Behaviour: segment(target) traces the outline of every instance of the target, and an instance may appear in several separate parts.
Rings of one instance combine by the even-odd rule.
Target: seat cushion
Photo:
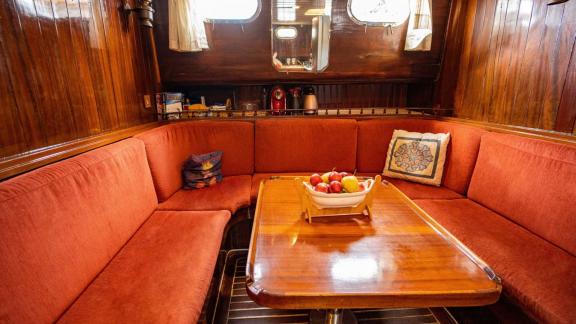
[[[255,173],[293,172],[305,172],[311,170],[324,170],[328,171],[334,168],[340,171],[353,171],[356,167],[357,121],[350,119],[292,119],[265,119],[257,120],[255,124]]]
[[[381,178],[391,183],[395,186],[411,199],[460,199],[465,197],[452,190],[442,186],[438,187],[416,183],[409,181],[398,179],[386,177]],[[360,173],[359,176],[371,177],[375,177],[378,173]]]
[[[489,264],[502,279],[505,293],[522,305],[524,309],[543,322],[558,323],[573,323],[576,319],[576,258],[570,254],[492,211],[468,199],[457,199],[455,200],[416,200],[417,204],[454,235]]]
[[[308,177],[316,172],[294,172],[290,173],[258,173],[254,174],[252,178],[251,193],[251,204],[255,204],[257,200],[261,181],[269,178],[273,176],[299,176]]]
[[[454,191],[443,186],[438,187],[434,186],[417,183],[412,182],[404,180],[385,177],[383,179],[390,182],[399,189],[407,196],[411,199],[455,199],[464,198],[462,195]]]
[[[214,269],[224,229],[230,217],[230,213],[226,211],[196,212],[181,211],[157,211],[149,219],[63,316],[60,323],[196,323],[201,312]]]
[[[413,132],[446,133],[451,133],[450,142],[448,148],[442,185],[462,195],[466,195],[468,187],[475,165],[481,137],[487,131],[474,127],[450,122],[422,119],[393,118],[389,119],[364,120],[358,122],[358,141],[357,164],[358,172],[367,173],[365,172],[381,173],[385,165],[387,151],[394,129],[400,129]]]
[[[181,170],[184,162],[191,154],[201,154],[219,150],[223,152],[222,163],[222,175],[227,176],[252,174],[254,167],[254,126],[252,122],[236,121],[193,121],[191,122],[179,122],[156,128],[140,134],[135,137],[144,141],[151,170],[159,201],[163,202],[183,187]]]
[[[105,266],[156,209],[157,201],[143,143],[134,139],[128,139],[33,171],[0,183],[0,322],[15,323],[46,323],[55,321]]]
[[[234,214],[238,208],[250,206],[251,176],[243,175],[245,176],[234,176],[224,177],[221,183],[205,188],[193,190],[179,190],[167,200],[159,204],[158,210],[185,210],[189,211],[200,210],[227,210]]]
[[[491,209],[530,230],[543,238],[576,255],[576,214],[574,205],[576,201],[576,147],[506,134],[491,133],[483,136],[477,163],[469,190],[469,198]]]

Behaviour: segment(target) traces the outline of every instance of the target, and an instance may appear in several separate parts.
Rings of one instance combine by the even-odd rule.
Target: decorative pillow
[[[198,189],[213,185],[222,181],[221,165],[222,151],[216,151],[204,154],[192,155],[185,161],[182,168],[183,188],[186,189]]]
[[[436,134],[411,132],[395,129],[388,150],[387,157],[383,174],[389,177],[402,179],[432,185],[440,186],[442,179],[447,148],[450,138],[450,133],[442,133]]]

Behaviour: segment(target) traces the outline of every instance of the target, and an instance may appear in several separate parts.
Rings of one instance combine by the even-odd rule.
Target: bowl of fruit
[[[338,172],[333,170],[322,175],[316,174],[311,175],[308,181],[302,181],[308,195],[315,206],[320,209],[329,208],[335,208],[356,207],[362,203],[374,186],[374,179],[362,179],[344,172]]]

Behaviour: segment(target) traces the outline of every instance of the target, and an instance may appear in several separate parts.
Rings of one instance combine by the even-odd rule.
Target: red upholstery
[[[476,160],[481,136],[485,131],[474,127],[453,123],[433,120],[419,119],[394,119],[367,120],[358,122],[358,143],[357,162],[358,172],[382,173],[384,167],[388,148],[394,129],[401,129],[409,131],[437,133],[450,133],[451,137],[448,149],[446,163],[442,185],[465,196]]]
[[[232,176],[224,177],[222,182],[216,185],[202,189],[192,190],[179,190],[167,200],[161,203],[158,207],[159,210],[227,210],[233,213],[238,209],[250,205],[251,181],[251,176],[247,175],[243,176]]]
[[[252,178],[251,195],[251,204],[255,204],[257,200],[261,181],[269,178],[272,176],[294,176],[292,175],[307,177],[316,172],[293,172],[291,173],[258,173],[254,174]]]
[[[411,199],[453,199],[464,198],[462,195],[443,186],[439,187],[417,183],[410,182],[405,180],[386,177],[383,178],[390,182],[399,189],[407,196]]]
[[[524,309],[543,322],[556,323],[574,323],[576,319],[576,258],[501,216],[468,199],[458,199],[456,200],[419,200],[415,202],[426,211],[443,226],[488,263],[503,280],[504,292],[520,303]]]
[[[224,152],[222,160],[222,171],[224,176],[239,175],[252,175],[254,167],[254,127],[251,122],[233,121],[194,121],[169,124],[143,133],[135,136],[145,142],[147,154],[159,201],[165,201],[182,187],[181,168],[183,163],[188,156],[192,154],[206,153],[211,151],[220,150]]]
[[[391,183],[395,186],[411,199],[455,199],[464,198],[462,195],[443,186],[438,187],[429,185],[426,185],[405,180],[387,177],[383,177],[383,179]],[[359,173],[360,176],[373,177],[381,173]]]
[[[353,120],[341,119],[266,119],[255,121],[255,172],[260,173],[289,172],[305,172],[311,170],[329,170],[336,168],[343,171],[354,170],[356,165],[357,122]]]
[[[544,141],[503,134],[491,133],[483,136],[477,163],[469,190],[469,198],[474,200],[517,223],[534,233],[571,253],[576,256],[576,214],[575,210],[576,196],[576,148]]]
[[[197,323],[212,276],[224,228],[231,215],[228,211],[207,212],[157,211],[150,218],[81,296],[64,315],[60,322],[65,323]]]
[[[0,321],[10,323],[45,323],[54,321],[67,308],[155,210],[157,203],[143,142],[133,139],[129,139],[25,174],[0,183]]]

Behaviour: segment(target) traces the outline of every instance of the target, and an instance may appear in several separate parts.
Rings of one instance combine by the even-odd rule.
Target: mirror
[[[272,44],[272,61],[276,70],[280,72],[302,72],[315,73],[323,71],[328,67],[329,59],[330,35],[332,0],[272,0],[272,26],[271,30]]]

